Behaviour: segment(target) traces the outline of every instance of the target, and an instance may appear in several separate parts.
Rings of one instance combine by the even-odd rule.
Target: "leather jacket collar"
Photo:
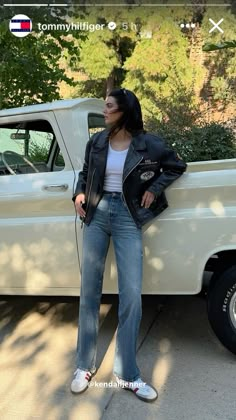
[[[108,146],[109,136],[109,130],[107,129],[105,129],[97,139],[97,140],[93,146],[94,149],[102,149],[107,146]],[[144,133],[141,133],[137,135],[132,137],[131,145],[132,145],[135,150],[145,150],[146,148],[145,138],[143,134]]]
[[[142,158],[138,152],[138,151],[147,150],[145,140],[143,133],[140,133],[132,138],[125,162],[123,173],[123,182],[127,177],[132,170],[141,162]],[[101,134],[93,145],[92,152],[100,154],[100,165],[103,160],[102,171],[104,171],[104,167],[106,163],[106,158],[108,149],[109,135],[109,130],[105,129]],[[104,156],[102,152],[105,152]]]

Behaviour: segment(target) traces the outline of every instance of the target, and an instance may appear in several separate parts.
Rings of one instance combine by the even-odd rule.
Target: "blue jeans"
[[[79,317],[78,352],[77,368],[94,372],[96,368],[96,355],[99,320],[99,310],[102,291],[103,276],[106,257],[111,236],[113,241],[116,259],[118,275],[119,303],[118,316],[119,320],[116,341],[116,346],[114,368],[114,374],[126,381],[134,381],[141,375],[136,363],[136,346],[142,312],[141,292],[142,286],[142,262],[143,258],[142,245],[142,230],[138,228],[130,215],[124,202],[121,193],[104,193],[103,197],[99,203],[92,220],[89,226],[84,225],[83,240],[82,272]]]

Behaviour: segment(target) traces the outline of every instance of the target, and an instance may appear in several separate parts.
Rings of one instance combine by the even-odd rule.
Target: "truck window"
[[[101,114],[97,114],[92,113],[88,114],[88,124],[89,134],[90,138],[94,133],[101,131],[106,127],[104,119],[104,116]]]
[[[38,120],[9,124],[0,126],[0,175],[19,174],[39,172],[46,172],[62,170],[65,166],[63,157],[60,150],[51,126],[46,120]]]

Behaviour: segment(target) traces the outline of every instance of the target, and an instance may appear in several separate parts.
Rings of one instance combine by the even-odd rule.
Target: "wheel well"
[[[210,272],[211,274],[210,276],[206,276],[206,280],[203,285],[204,289],[212,288],[220,274],[222,274],[226,269],[232,267],[230,266],[236,265],[236,250],[225,250],[227,251],[222,251],[211,256],[206,263],[204,270],[206,272]]]

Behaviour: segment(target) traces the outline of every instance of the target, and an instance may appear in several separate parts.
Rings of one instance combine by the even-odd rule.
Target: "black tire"
[[[217,280],[209,290],[208,299],[208,317],[212,328],[218,338],[225,347],[233,353],[236,354],[236,265],[235,265],[220,274]]]

